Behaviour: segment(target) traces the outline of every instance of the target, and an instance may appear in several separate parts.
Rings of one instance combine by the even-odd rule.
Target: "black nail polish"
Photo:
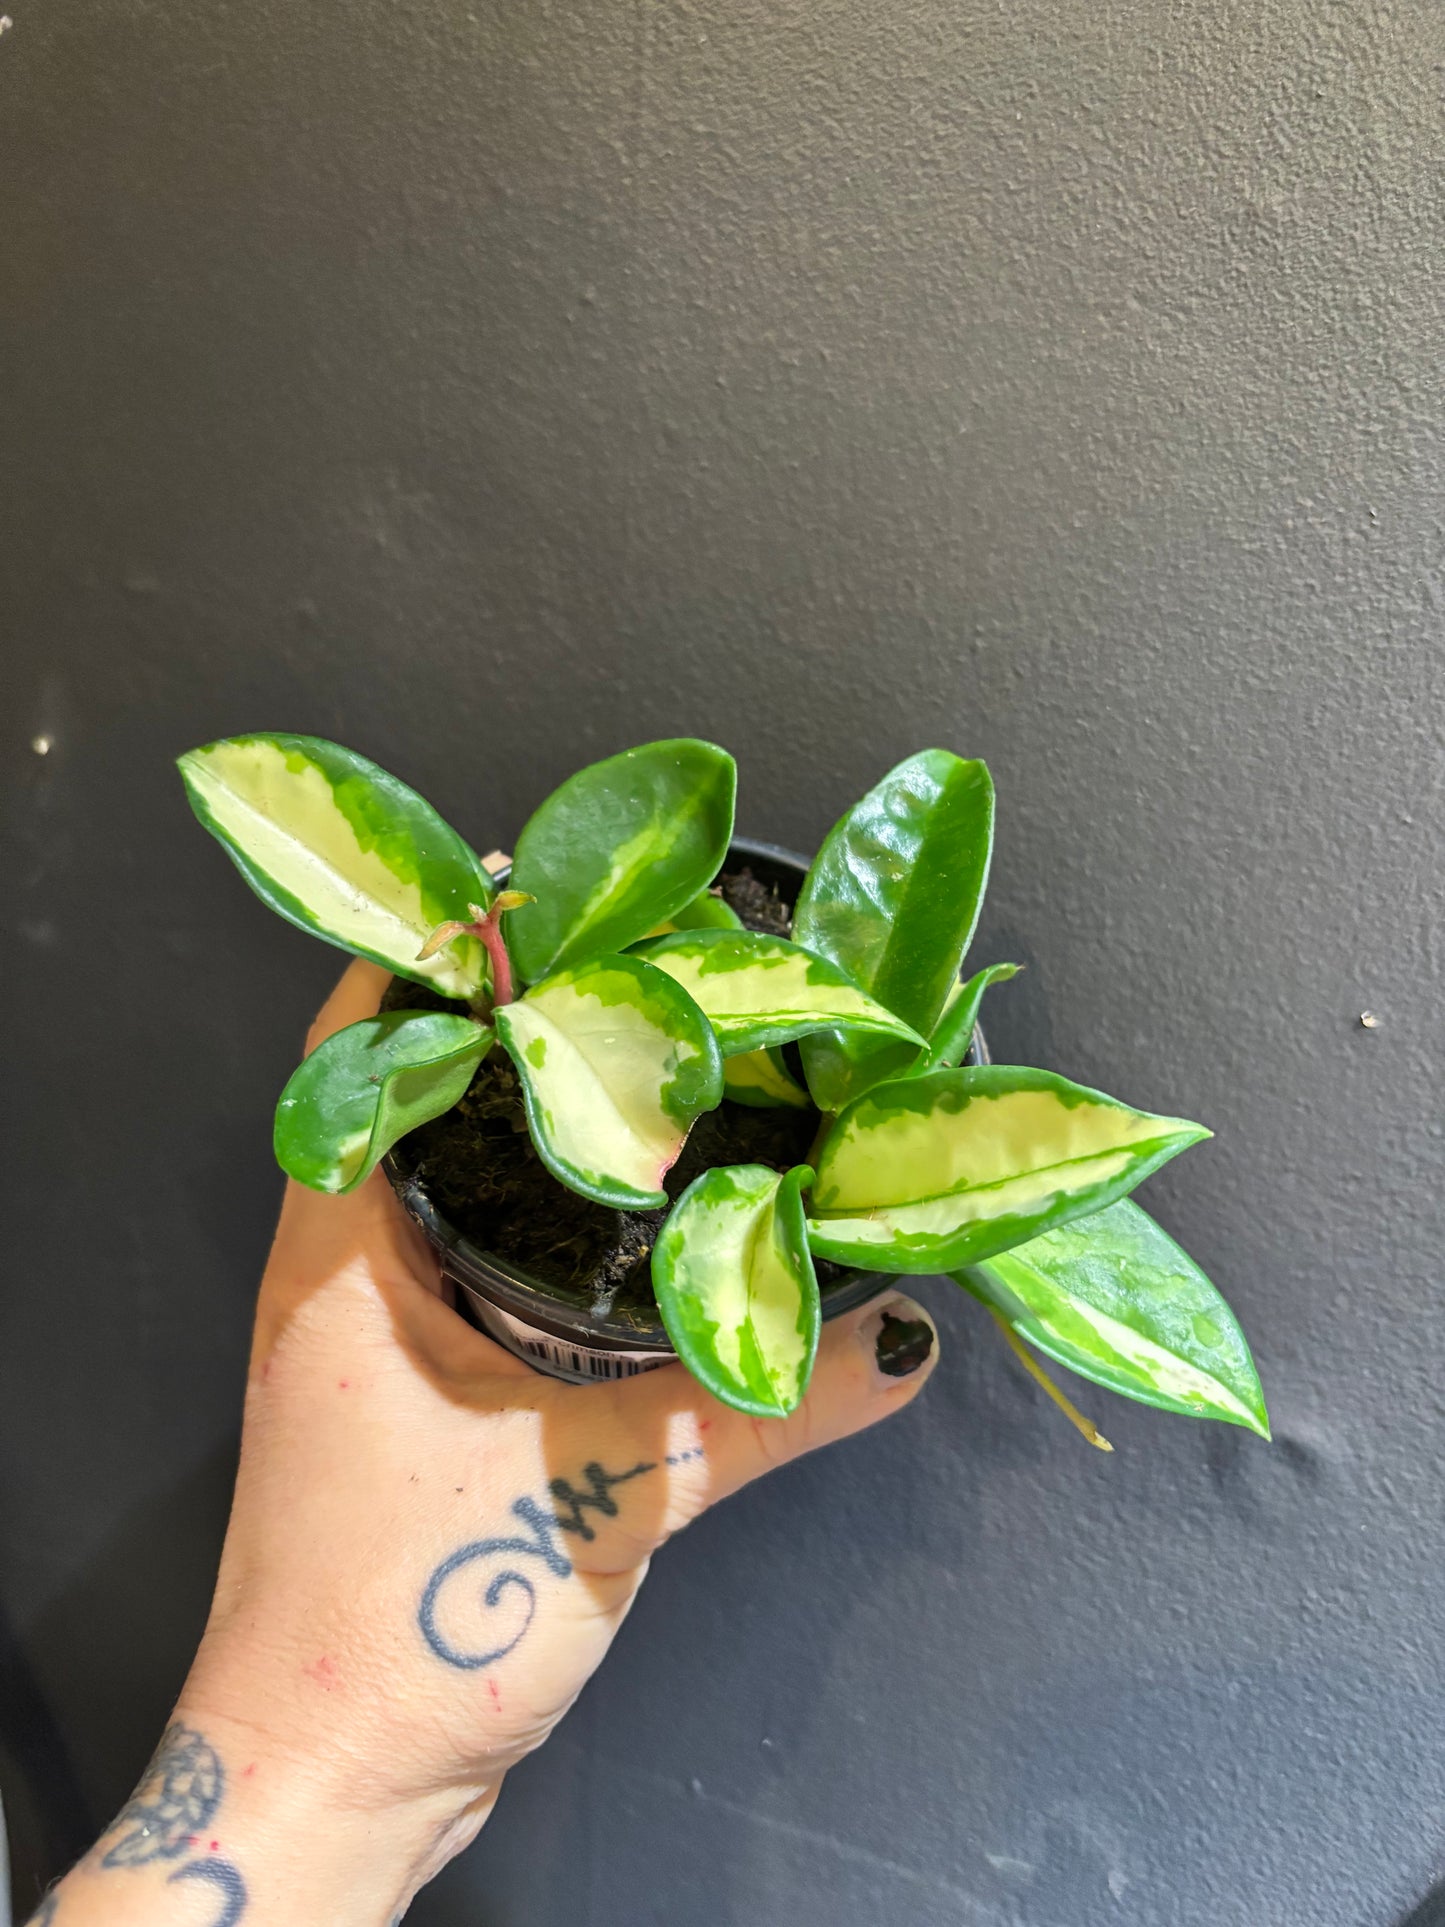
[[[876,1356],[879,1369],[887,1376],[900,1377],[909,1375],[924,1365],[933,1349],[934,1335],[932,1327],[925,1320],[899,1318],[885,1310],[876,1342]]]

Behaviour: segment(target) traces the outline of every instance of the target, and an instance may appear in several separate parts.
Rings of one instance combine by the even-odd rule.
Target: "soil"
[[[792,925],[792,905],[783,899],[776,885],[769,886],[756,877],[748,866],[735,873],[726,873],[718,880],[723,898],[749,929],[765,934],[790,937]]]
[[[668,1211],[621,1211],[583,1199],[556,1180],[538,1158],[527,1130],[519,1080],[506,1052],[496,1047],[485,1060],[456,1108],[418,1129],[396,1147],[395,1157],[440,1211],[477,1246],[573,1302],[584,1301],[594,1316],[606,1316],[620,1300],[652,1304],[648,1257]],[[704,1170],[721,1165],[758,1162],[782,1171],[805,1160],[820,1122],[817,1110],[761,1109],[726,1101],[697,1120],[664,1188],[673,1200]],[[749,928],[785,936],[791,930],[791,906],[777,891],[744,868],[719,878],[722,894]],[[386,1008],[462,1009],[422,986],[395,978],[383,1001]],[[841,1274],[840,1268],[818,1262],[820,1283]]]

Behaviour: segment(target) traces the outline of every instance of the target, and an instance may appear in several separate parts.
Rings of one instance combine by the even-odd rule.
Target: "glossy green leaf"
[[[893,1272],[932,1273],[975,1263],[1116,1201],[1151,1172],[1210,1132],[1188,1121],[1146,1114],[1050,1073],[1031,1069],[989,1067],[940,1071],[878,1087],[847,1107],[821,1146],[809,1233],[813,1251],[837,1262]]]
[[[709,1169],[683,1193],[660,1234],[652,1258],[652,1278],[661,1315],[674,1347],[695,1378],[724,1403],[754,1416],[783,1417],[795,1409],[805,1393],[815,1358],[821,1320],[819,1292],[807,1241],[800,1191],[814,1174],[803,1165],[782,1176],[762,1165],[746,1165]]]
[[[795,910],[793,932],[796,941],[839,966],[859,985],[925,1037],[932,1032],[955,981],[978,919],[990,863],[994,814],[994,788],[985,764],[934,748],[903,761],[848,812],[829,835],[808,873]],[[804,1071],[818,1108],[833,1113],[877,1083],[910,1071],[916,1055],[898,1044],[864,1036],[828,1033],[810,1038],[803,1050]]]
[[[1270,1437],[1264,1397],[1245,1337],[1227,1303],[1191,1258],[1137,1204],[1123,1199],[1104,1210],[1047,1233],[956,1274],[956,1280],[1005,1317],[1016,1332],[1046,1356],[1095,1383],[1147,1404],[1177,1413],[1225,1420]]]
[[[677,981],[707,1015],[726,1057],[782,1044],[829,1025],[847,1026],[848,1030],[906,1039],[916,1048],[923,1040],[883,1005],[859,990],[839,969],[785,939],[747,931],[700,930],[675,933],[644,945],[636,952]]]
[[[949,1001],[931,1036],[927,1055],[920,1060],[918,1074],[942,1068],[954,1068],[961,1064],[971,1045],[984,993],[992,984],[1009,981],[1019,973],[1021,967],[1011,963],[1001,963],[982,970],[959,986],[958,994]]]
[[[488,905],[493,884],[473,851],[417,793],[366,758],[320,738],[263,733],[219,741],[184,754],[177,762],[195,815],[220,840],[251,887],[272,909],[302,929],[454,998],[473,998],[486,980],[485,952],[474,939],[464,937],[424,962],[416,956],[437,924],[469,917],[468,904]]]
[[[319,1192],[346,1193],[362,1184],[388,1149],[405,1134],[453,1107],[463,1095],[492,1041],[492,1031],[463,1016],[435,1012],[397,1011],[363,1019],[331,1035],[304,1060],[286,1085],[276,1111],[273,1142],[278,1163],[293,1177]]]
[[[644,745],[584,768],[553,792],[529,820],[517,843],[509,883],[537,899],[508,917],[508,949],[523,979],[530,982],[589,957],[623,950],[690,905],[720,871],[732,833],[736,775],[733,757],[714,745],[693,739],[674,739]]]
[[[789,1071],[780,1049],[776,1047],[724,1058],[724,1096],[754,1108],[810,1108],[811,1100],[807,1091],[797,1083]]]
[[[656,938],[676,931],[714,928],[738,930],[744,927],[738,915],[722,897],[706,889],[673,916],[656,926],[646,934],[648,938]]]
[[[519,1071],[533,1143],[558,1180],[587,1198],[620,1208],[655,1208],[667,1204],[662,1179],[677,1157],[695,1118],[722,1100],[722,1064],[717,1042],[702,1012],[670,977],[633,955],[599,957],[544,979],[519,1000],[496,1009],[497,1033]]]

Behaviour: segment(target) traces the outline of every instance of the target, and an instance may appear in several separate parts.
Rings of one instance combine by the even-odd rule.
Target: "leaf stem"
[[[472,929],[486,949],[491,963],[492,995],[493,1008],[513,1002],[514,992],[510,960],[500,927],[498,911],[495,906]]]
[[[1113,1453],[1114,1447],[1052,1381],[1033,1357],[1006,1317],[993,1306],[990,1311],[1010,1348],[1028,1373],[1042,1388],[1088,1442],[1102,1452]]]
[[[448,921],[435,927],[419,954],[419,960],[428,958],[458,936],[469,935],[481,942],[487,952],[490,966],[490,998],[473,998],[472,1009],[485,1022],[497,1007],[511,1003],[516,995],[509,954],[499,926],[502,914],[535,900],[526,893],[508,890],[498,894],[488,910],[477,904],[467,905],[473,922]]]

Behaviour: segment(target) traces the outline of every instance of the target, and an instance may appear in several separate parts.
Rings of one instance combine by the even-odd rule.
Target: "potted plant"
[[[650,743],[582,769],[539,805],[508,858],[481,859],[417,794],[359,754],[313,737],[266,733],[217,741],[179,759],[191,804],[258,894],[291,922],[395,973],[383,1011],[333,1035],[296,1070],[277,1105],[275,1152],[293,1178],[325,1192],[353,1191],[381,1162],[489,1331],[544,1369],[578,1378],[638,1369],[676,1355],[717,1398],[757,1416],[785,1416],[805,1394],[822,1319],[865,1299],[896,1274],[947,1273],[987,1306],[1022,1361],[1095,1444],[1104,1442],[1041,1371],[1035,1350],[1098,1384],[1158,1407],[1269,1431],[1258,1379],[1237,1321],[1202,1271],[1126,1195],[1158,1166],[1210,1133],[1195,1123],[1142,1111],[1044,1070],[991,1065],[974,1044],[981,998],[1013,965],[961,975],[990,868],[995,794],[985,765],[932,749],[898,765],[838,822],[810,867],[769,846],[733,842],[735,766],[726,751],[692,738]]]

